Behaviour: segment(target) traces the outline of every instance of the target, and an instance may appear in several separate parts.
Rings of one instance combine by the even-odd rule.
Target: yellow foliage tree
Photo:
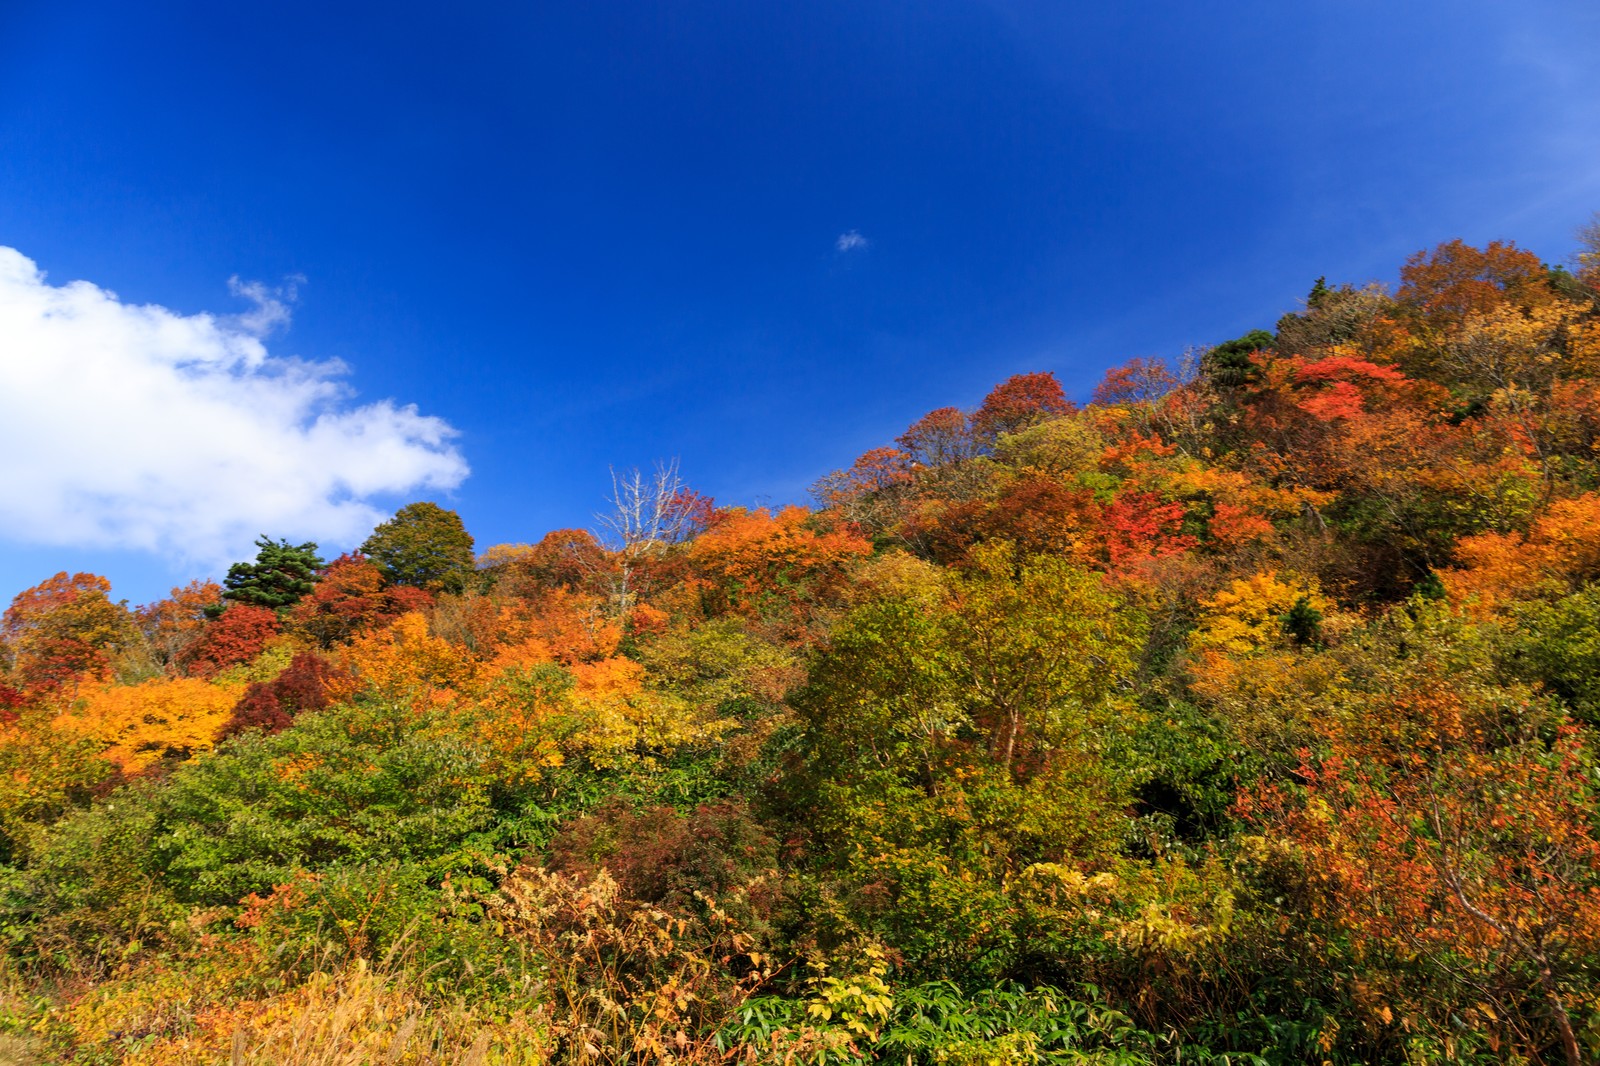
[[[1321,614],[1330,606],[1312,581],[1268,571],[1235,581],[1202,604],[1204,613],[1190,641],[1191,651],[1248,654],[1285,643],[1284,618],[1303,600],[1305,606]]]
[[[732,725],[697,713],[682,697],[645,686],[645,666],[625,657],[617,656],[591,663],[575,664],[571,669],[575,682],[571,700],[581,726],[575,736],[578,748],[597,766],[616,766],[641,761],[649,765],[656,756],[683,745],[715,737]]]
[[[138,773],[169,754],[189,755],[210,749],[246,686],[242,683],[212,683],[196,678],[153,679],[136,685],[102,685],[87,689],[71,709],[58,716],[54,724],[57,729],[89,737],[104,745],[103,756],[128,773]]]
[[[1342,683],[1336,663],[1327,656],[1304,654],[1287,630],[1287,619],[1296,608],[1314,617],[1327,613],[1330,605],[1312,581],[1268,570],[1234,582],[1202,603],[1203,614],[1189,641],[1192,689],[1231,722],[1241,740],[1257,752],[1286,759],[1304,740],[1305,724],[1297,710],[1315,694]]]
[[[25,709],[16,720],[0,725],[0,832],[13,861],[44,831],[43,827],[65,812],[115,771],[100,755],[100,744],[77,733],[65,733],[52,726],[53,712],[43,709]]]

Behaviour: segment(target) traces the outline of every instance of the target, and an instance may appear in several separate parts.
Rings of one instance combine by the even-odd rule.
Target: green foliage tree
[[[1600,724],[1600,585],[1588,584],[1572,594],[1550,603],[1536,601],[1520,607],[1517,612],[1518,627],[1508,637],[1510,667],[1516,672],[1541,683],[1545,689],[1560,698],[1575,717],[1590,724]]]
[[[1259,350],[1271,350],[1275,343],[1275,336],[1267,331],[1258,329],[1250,332],[1241,337],[1218,344],[1209,350],[1203,358],[1201,368],[1204,376],[1216,384],[1227,387],[1239,386],[1253,379],[1252,355]]]
[[[255,542],[259,550],[254,562],[240,562],[232,565],[223,583],[223,599],[239,603],[269,608],[282,613],[293,606],[316,587],[316,573],[326,564],[317,554],[317,546],[313,541],[293,546],[286,540],[275,540],[264,535]]]
[[[817,840],[827,842],[828,894],[843,894],[877,934],[930,974],[999,965],[1014,946],[1009,891],[1020,871],[1035,862],[1103,862],[1115,849],[1132,782],[1114,754],[1119,692],[1131,677],[1144,624],[1092,575],[1053,557],[1022,558],[1006,543],[976,549],[967,572],[949,575],[938,589],[863,606],[834,633],[831,650],[816,663],[810,685],[795,701],[803,721],[814,788],[801,799]]]
[[[1294,644],[1304,647],[1315,645],[1320,639],[1320,629],[1323,618],[1323,614],[1312,602],[1308,595],[1300,595],[1282,619],[1284,631]]]
[[[402,507],[390,520],[379,525],[359,549],[376,564],[390,583],[440,591],[459,593],[465,589],[474,573],[474,539],[466,530],[459,515],[430,502],[416,502]]]

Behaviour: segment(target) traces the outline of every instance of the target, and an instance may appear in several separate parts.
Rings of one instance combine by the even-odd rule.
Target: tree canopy
[[[433,591],[462,592],[473,578],[475,566],[474,541],[457,513],[430,502],[418,502],[405,505],[389,520],[379,525],[361,546],[361,552],[374,562],[389,583]]]

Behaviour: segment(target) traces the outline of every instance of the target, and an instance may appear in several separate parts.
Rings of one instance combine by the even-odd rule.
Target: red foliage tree
[[[210,678],[231,666],[249,662],[259,654],[270,640],[280,632],[280,622],[275,612],[269,608],[234,603],[206,627],[199,637],[183,654],[182,660],[190,675]]]
[[[1052,372],[1038,372],[1014,375],[995,387],[986,397],[971,421],[973,435],[981,441],[993,441],[1004,433],[1013,432],[1053,417],[1069,413],[1075,409]]]
[[[19,717],[18,710],[27,702],[25,694],[19,689],[4,683],[0,683],[0,725],[5,725],[17,721]]]
[[[303,652],[295,655],[288,668],[273,681],[252,683],[234,708],[231,716],[218,733],[218,740],[254,730],[269,734],[279,732],[291,725],[295,716],[302,712],[321,710],[329,704],[328,683],[334,673],[327,662],[316,654]]]
[[[1298,774],[1304,795],[1269,783],[1241,800],[1240,809],[1295,845],[1314,912],[1351,938],[1360,954],[1378,961],[1389,950],[1402,958],[1430,962],[1442,974],[1494,1002],[1505,1003],[1529,992],[1543,999],[1565,1058],[1575,1066],[1583,1060],[1568,1009],[1586,999],[1587,961],[1600,946],[1600,843],[1591,820],[1597,792],[1585,748],[1593,738],[1573,723],[1557,725],[1548,741],[1539,735],[1550,726],[1529,706],[1509,706],[1496,692],[1487,698],[1441,678],[1431,677],[1365,703],[1360,714],[1321,724],[1329,754],[1319,760],[1304,749]],[[1411,987],[1412,1010],[1438,1009],[1439,993],[1426,978],[1427,988]]]
[[[1108,563],[1116,571],[1144,561],[1176,554],[1194,547],[1198,542],[1196,537],[1180,531],[1186,513],[1183,503],[1163,500],[1158,494],[1140,491],[1124,491],[1103,509],[1101,533]]]
[[[376,565],[358,553],[350,553],[337,558],[324,569],[314,591],[295,605],[290,614],[291,622],[325,648],[382,627],[404,614],[431,606],[435,599],[429,591],[418,587],[389,585]]]

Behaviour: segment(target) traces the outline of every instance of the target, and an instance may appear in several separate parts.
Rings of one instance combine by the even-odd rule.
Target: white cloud
[[[853,229],[840,235],[836,240],[836,248],[838,252],[844,253],[856,250],[865,250],[871,243],[858,231]]]
[[[310,362],[269,354],[263,337],[288,321],[296,278],[280,290],[232,279],[230,288],[256,306],[240,315],[180,314],[155,305],[135,306],[88,282],[50,285],[33,262],[11,248],[0,247],[0,534],[22,544],[139,548],[180,561],[212,566],[253,555],[252,541],[260,532],[344,547],[358,542],[385,514],[368,502],[373,496],[454,487],[469,473],[446,421],[388,401],[353,406],[340,361]]]
[[[291,306],[297,297],[298,285],[305,282],[304,276],[294,275],[287,279],[282,287],[273,289],[258,281],[243,282],[236,276],[230,277],[228,283],[230,292],[255,304],[254,310],[233,317],[233,321],[242,332],[259,337],[264,336],[280,326],[287,326],[291,318]]]

